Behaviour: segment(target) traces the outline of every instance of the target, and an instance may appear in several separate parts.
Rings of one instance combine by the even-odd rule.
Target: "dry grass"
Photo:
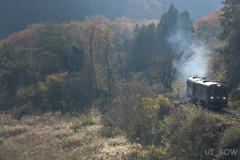
[[[67,115],[62,115],[59,113],[49,113],[39,116],[28,116],[24,117],[19,121],[13,119],[9,116],[0,115],[0,160],[119,160],[124,159],[124,156],[130,152],[135,147],[122,136],[107,138],[101,134],[104,128],[101,124],[100,119],[100,114],[95,110],[93,110],[85,115],[79,115],[78,117]],[[88,118],[89,115],[94,117]]]

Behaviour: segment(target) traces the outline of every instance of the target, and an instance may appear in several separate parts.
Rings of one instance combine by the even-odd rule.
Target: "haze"
[[[181,11],[187,10],[189,12],[191,19],[195,22],[199,18],[205,16],[214,11],[222,7],[221,1],[209,0],[193,0],[195,1],[187,0],[118,0],[66,0],[20,0],[0,0],[0,39],[5,38],[12,33],[19,31],[26,28],[28,24],[39,23],[43,23],[50,20],[58,23],[61,22],[66,22],[74,20],[84,20],[86,16],[89,16],[99,14],[111,19],[116,19],[116,18],[125,16],[130,18],[139,20],[148,19],[160,19],[161,15],[166,12],[170,4],[173,3],[176,8]]]

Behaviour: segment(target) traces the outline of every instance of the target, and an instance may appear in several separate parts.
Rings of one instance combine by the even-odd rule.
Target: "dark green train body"
[[[223,108],[223,107],[227,107],[228,99],[228,87],[225,85],[221,83],[212,81],[209,81],[204,78],[195,77],[191,77],[187,79],[187,95],[191,100],[192,101],[196,103],[198,102],[207,107],[217,109],[219,110]]]

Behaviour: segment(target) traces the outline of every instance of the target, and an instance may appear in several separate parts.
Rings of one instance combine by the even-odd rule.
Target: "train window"
[[[212,95],[223,95],[221,96],[226,95],[227,95],[227,93],[226,89],[225,89],[221,87],[214,87],[213,89],[212,87],[211,94]]]

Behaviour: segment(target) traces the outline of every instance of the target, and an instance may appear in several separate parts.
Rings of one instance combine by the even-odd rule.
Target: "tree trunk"
[[[114,80],[112,72],[110,66],[108,58],[109,50],[110,41],[109,37],[110,39],[109,35],[110,33],[108,30],[107,33],[105,35],[105,58],[107,69],[107,76],[108,86],[108,90],[109,92],[113,92],[114,90]]]
[[[89,45],[89,49],[90,61],[91,73],[90,73],[92,76],[93,83],[96,96],[97,97],[99,96],[98,89],[98,85],[96,75],[95,68],[93,60],[93,45],[95,33],[95,27],[93,23],[92,28],[90,35]]]

